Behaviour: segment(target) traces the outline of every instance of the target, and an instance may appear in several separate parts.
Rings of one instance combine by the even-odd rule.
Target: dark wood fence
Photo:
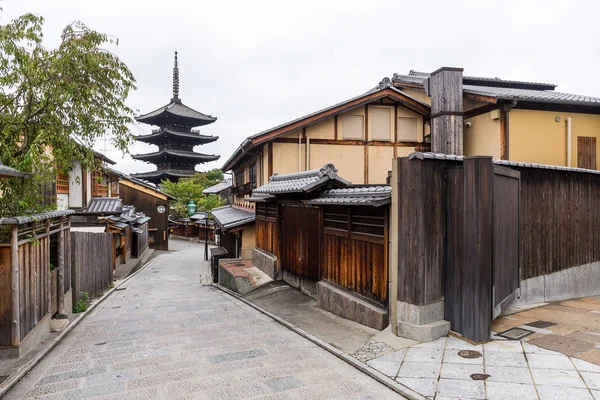
[[[290,205],[282,206],[281,232],[281,266],[282,270],[315,282],[319,279],[320,252],[321,248],[320,243],[321,239],[320,234],[321,229],[320,222],[320,210],[316,208]]]
[[[145,223],[140,226],[136,228],[136,230],[132,236],[133,241],[132,244],[132,257],[139,258],[143,252],[147,249],[149,244],[148,241],[148,225],[149,224]]]
[[[278,213],[278,207],[276,202],[269,203],[256,203],[256,220],[255,224],[256,230],[256,246],[261,249],[276,256],[279,256],[279,231],[277,223]]]
[[[71,255],[73,270],[72,280],[73,290],[73,298],[75,302],[81,298],[81,292],[88,292],[90,299],[104,292],[113,280],[113,276],[114,260],[112,256],[112,233],[72,232],[71,233],[71,247],[72,251]]]
[[[324,229],[323,250],[320,277],[373,300],[383,305],[387,305],[388,279],[387,216],[386,209],[370,207],[324,207],[323,212],[323,223]]]

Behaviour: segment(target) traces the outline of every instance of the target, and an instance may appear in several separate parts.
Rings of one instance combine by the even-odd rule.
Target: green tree
[[[44,18],[31,14],[26,14],[4,25],[0,25],[0,160],[6,165],[34,174],[32,178],[0,180],[0,216],[39,211],[44,208],[39,188],[52,180],[58,170],[69,171],[74,160],[79,160],[84,167],[91,168],[94,161],[92,149],[95,140],[110,133],[112,144],[119,150],[126,152],[133,139],[126,125],[133,122],[133,110],[126,106],[125,101],[130,91],[135,89],[135,80],[130,70],[117,56],[108,51],[103,47],[119,44],[115,38],[89,29],[82,22],[74,22],[63,29],[59,46],[53,49],[45,47],[42,43]],[[45,206],[52,208],[52,203]]]
[[[170,206],[171,212],[175,217],[183,218],[188,216],[186,205],[192,200],[195,202],[199,211],[210,211],[214,208],[222,206],[225,202],[218,196],[214,195],[205,195],[201,192],[207,188],[223,181],[223,173],[218,169],[214,169],[209,171],[195,174],[188,178],[183,178],[176,182],[168,180],[163,180],[160,185],[162,191],[176,198],[176,200],[172,201]]]

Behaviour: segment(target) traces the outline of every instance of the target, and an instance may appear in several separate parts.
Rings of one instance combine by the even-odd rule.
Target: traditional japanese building
[[[217,118],[197,111],[183,104],[179,96],[179,74],[177,53],[176,51],[173,72],[173,96],[170,103],[144,115],[135,118],[142,123],[159,126],[149,134],[138,136],[136,140],[158,146],[158,151],[152,153],[133,155],[134,159],[148,162],[157,165],[156,171],[135,174],[132,176],[158,184],[164,179],[175,181],[194,174],[196,165],[220,159],[218,155],[213,155],[198,153],[193,150],[194,146],[210,143],[217,140],[219,136],[204,135],[200,134],[196,127],[204,126],[215,122]]]

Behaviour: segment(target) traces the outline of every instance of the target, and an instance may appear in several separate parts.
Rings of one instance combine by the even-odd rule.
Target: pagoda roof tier
[[[159,130],[150,134],[137,136],[136,140],[148,143],[161,143],[166,138],[171,138],[183,140],[196,144],[206,144],[218,140],[219,136],[203,135],[196,132],[184,132],[168,127],[164,127]]]
[[[193,152],[194,151],[174,150],[163,150],[161,151],[144,154],[133,155],[132,158],[138,160],[154,162],[158,161],[162,159],[174,159],[179,161],[184,160],[188,160],[197,163],[201,163],[213,161],[217,160],[221,157],[217,155],[211,155]]]
[[[131,175],[135,178],[145,180],[154,183],[158,184],[164,179],[168,179],[174,181],[183,178],[189,177],[195,174],[197,172],[194,170],[164,170],[160,171],[155,171],[133,174]]]
[[[217,118],[197,111],[183,104],[179,98],[173,98],[170,103],[155,110],[149,113],[136,117],[136,121],[152,125],[163,126],[173,124],[189,127],[203,126],[215,122]]]

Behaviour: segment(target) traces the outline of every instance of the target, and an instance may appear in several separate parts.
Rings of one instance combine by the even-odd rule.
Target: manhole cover
[[[556,325],[556,323],[548,322],[549,321],[544,321],[538,320],[540,321],[535,321],[530,323],[524,324],[527,326],[531,326],[531,327],[543,329],[548,327]]]
[[[492,375],[487,374],[483,374],[475,373],[473,374],[470,375],[470,376],[473,380],[484,381],[490,377]]]
[[[498,333],[497,336],[503,337],[507,339],[514,340],[520,340],[533,333],[535,332],[526,329],[520,328],[512,328],[502,332]]]
[[[8,377],[9,376],[0,376],[0,384],[5,381]]]
[[[472,350],[462,350],[458,352],[458,354],[459,356],[464,358],[471,359],[478,358],[482,357],[482,354],[480,352]]]

